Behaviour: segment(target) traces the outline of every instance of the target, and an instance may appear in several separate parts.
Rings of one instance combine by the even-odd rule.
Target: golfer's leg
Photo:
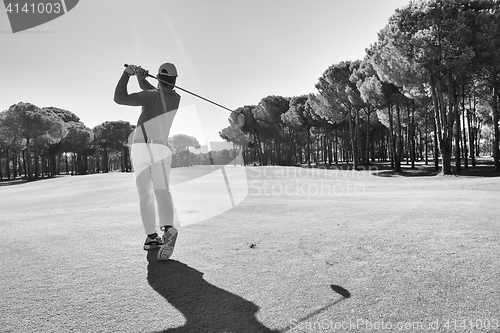
[[[136,184],[140,199],[140,211],[145,233],[149,235],[156,233],[156,219],[154,203],[154,195],[150,168],[151,160],[147,143],[133,143],[131,150],[131,156],[134,169]],[[141,134],[141,132],[134,131],[134,142],[138,133]]]
[[[136,185],[139,193],[140,201],[140,211],[143,224],[146,235],[148,235],[156,233],[156,217],[154,203],[154,194],[150,168],[143,169],[143,171],[136,175]]]
[[[173,202],[171,194],[169,189],[161,189],[159,190],[155,190],[158,208],[159,218],[159,222],[160,226],[174,226],[174,213]]]
[[[154,164],[152,168],[153,177],[154,181],[154,189],[156,197],[158,209],[159,217],[159,222],[160,226],[174,226],[174,212],[172,196],[169,187],[170,164],[171,160],[170,159],[166,159]]]

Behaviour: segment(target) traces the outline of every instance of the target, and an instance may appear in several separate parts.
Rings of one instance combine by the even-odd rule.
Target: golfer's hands
[[[138,80],[144,80],[148,75],[148,71],[139,66],[137,67],[136,68],[136,72],[135,72]]]
[[[136,75],[137,73],[137,69],[141,67],[140,66],[130,65],[128,65],[125,70],[124,72],[128,74],[130,76]]]

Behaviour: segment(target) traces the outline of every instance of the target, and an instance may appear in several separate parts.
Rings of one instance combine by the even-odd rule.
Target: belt
[[[168,142],[164,141],[151,139],[147,140],[139,140],[135,139],[133,142],[133,144],[142,143],[153,144],[159,144],[163,145],[168,146]]]
[[[146,141],[148,142],[146,143],[150,143],[159,144],[166,145],[167,147],[168,143],[169,142],[159,140],[150,139]]]

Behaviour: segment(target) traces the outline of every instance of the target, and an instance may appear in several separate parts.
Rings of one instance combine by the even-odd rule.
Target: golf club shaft
[[[199,95],[182,88],[173,84],[162,80],[148,73],[147,76],[155,79],[165,84],[167,84],[173,87],[190,94],[194,96],[204,100],[215,105],[220,107],[231,112],[237,112],[210,100]],[[128,64],[124,64],[124,67],[128,67]]]

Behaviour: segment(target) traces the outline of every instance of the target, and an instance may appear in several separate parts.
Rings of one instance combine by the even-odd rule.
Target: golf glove
[[[140,66],[130,65],[128,65],[125,70],[125,74],[126,73],[130,76],[136,75],[137,73],[137,69],[141,67]]]

